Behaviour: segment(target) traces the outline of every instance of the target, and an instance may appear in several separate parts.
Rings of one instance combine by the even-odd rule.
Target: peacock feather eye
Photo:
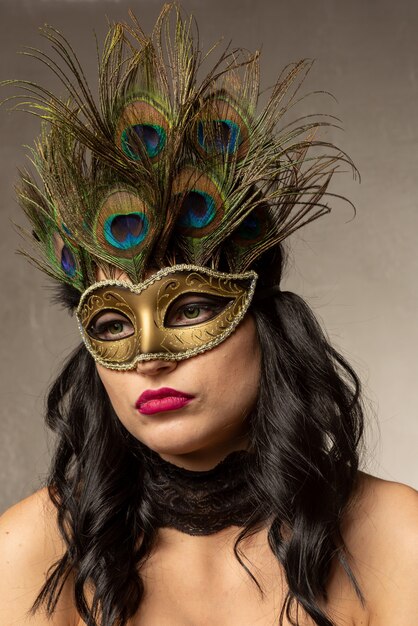
[[[192,190],[185,194],[181,204],[180,215],[178,222],[178,227],[186,229],[199,229],[204,228],[212,222],[216,214],[216,207],[214,198],[209,194],[204,191]]]
[[[130,158],[134,160],[140,160],[142,157],[140,145],[142,145],[150,160],[159,155],[165,146],[167,137],[165,129],[157,124],[134,124],[123,130],[121,136],[121,146],[124,153]]]
[[[95,223],[93,228],[96,241],[107,253],[115,257],[129,259],[136,255],[144,253],[148,241],[154,234],[155,224],[154,213],[147,203],[134,192],[126,189],[114,190],[106,197],[97,214]]]
[[[64,241],[63,236],[57,230],[51,234],[49,241],[49,250],[55,259],[55,263],[65,275],[65,276],[73,281],[79,277],[79,266],[77,260],[77,251],[69,241]]]
[[[243,247],[247,247],[257,243],[265,237],[269,230],[274,228],[267,206],[264,204],[258,206],[254,209],[244,218],[240,224],[234,231],[232,235],[232,240],[234,244]]]
[[[127,103],[121,114],[117,127],[117,142],[124,154],[129,158],[135,161],[138,161],[144,158],[144,152],[152,162],[156,161],[161,155],[167,143],[167,138],[170,126],[167,115],[162,106],[157,102],[151,100],[150,95]]]
[[[258,216],[254,214],[250,214],[241,222],[240,226],[236,229],[235,234],[238,238],[249,241],[256,239],[261,234],[262,226],[260,220]]]
[[[223,153],[232,154],[236,152],[241,142],[240,137],[241,133],[239,125],[235,122],[231,120],[214,120],[210,122],[206,121],[199,121],[197,127],[198,144],[203,150],[209,154],[218,154]]]
[[[195,238],[201,238],[213,232],[221,223],[224,213],[224,199],[221,193],[219,186],[214,179],[192,167],[185,167],[176,178],[173,183],[172,191],[178,214],[176,229],[180,235]]]
[[[67,276],[71,278],[75,276],[77,270],[76,261],[74,256],[72,252],[67,245],[64,244],[61,251],[61,267]]]
[[[202,155],[211,155],[222,154],[235,155],[240,160],[248,153],[249,141],[249,127],[237,104],[225,92],[221,91],[210,96],[203,105],[198,119],[196,123],[196,147]]]
[[[138,245],[144,240],[148,233],[149,229],[149,223],[145,214],[140,212],[134,212],[125,214],[112,214],[105,219],[104,226],[104,235],[108,243],[114,247],[123,250],[128,250]]]

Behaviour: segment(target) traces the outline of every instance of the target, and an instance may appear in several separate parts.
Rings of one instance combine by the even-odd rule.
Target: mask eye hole
[[[179,296],[169,307],[164,320],[164,326],[170,328],[186,326],[186,327],[201,324],[210,321],[218,315],[227,307],[231,300],[227,298],[219,296],[192,293]]]
[[[88,335],[94,339],[102,341],[115,341],[129,337],[133,335],[135,331],[133,324],[128,317],[118,311],[111,311],[107,310],[98,313],[94,318],[87,329]]]

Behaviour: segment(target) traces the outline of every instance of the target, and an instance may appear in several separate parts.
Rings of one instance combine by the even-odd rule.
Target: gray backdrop
[[[346,131],[328,133],[328,138],[335,141],[352,156],[362,175],[362,185],[355,183],[350,175],[341,175],[333,189],[350,197],[358,209],[355,220],[348,206],[336,201],[333,213],[291,238],[293,253],[285,285],[306,298],[327,329],[331,339],[356,368],[364,384],[367,401],[368,431],[363,468],[380,476],[418,486],[417,444],[418,440],[418,355],[417,233],[418,113],[418,4],[413,0],[280,0],[184,0],[183,7],[196,13],[204,46],[224,35],[226,41],[251,49],[262,47],[262,83],[267,88],[285,63],[306,57],[317,59],[305,87],[330,91],[337,99],[316,98],[315,109],[340,116]],[[1,139],[0,145],[2,302],[0,461],[0,510],[37,488],[45,475],[49,454],[42,414],[45,391],[67,353],[79,342],[74,321],[50,303],[51,289],[46,278],[13,253],[19,242],[10,225],[11,218],[23,221],[15,204],[13,188],[17,167],[25,164],[22,145],[31,144],[38,131],[38,121],[25,114],[11,113],[0,109]],[[160,1],[0,0],[0,78],[29,77],[43,83],[51,79],[43,67],[15,53],[26,45],[44,46],[36,29],[46,21],[62,30],[73,44],[93,81],[95,68],[94,28],[101,39],[106,29],[105,16],[125,19],[131,6],[149,31],[161,7]],[[312,110],[313,103],[306,105],[305,112]]]

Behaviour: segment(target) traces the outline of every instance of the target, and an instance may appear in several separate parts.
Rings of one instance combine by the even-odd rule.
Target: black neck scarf
[[[146,456],[146,465],[145,486],[152,509],[153,515],[158,521],[158,527],[171,527],[190,535],[209,535],[231,526],[245,526],[257,512],[257,503],[250,487],[253,455],[246,451],[231,452],[227,457],[212,469],[205,471],[195,471],[184,469],[164,460],[156,452],[149,451]]]

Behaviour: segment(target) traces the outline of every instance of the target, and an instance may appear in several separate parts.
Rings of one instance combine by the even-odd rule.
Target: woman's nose
[[[136,367],[136,371],[140,374],[147,376],[154,376],[165,373],[169,373],[174,370],[177,366],[177,361],[167,361],[159,359],[151,359],[153,360],[139,362]]]

